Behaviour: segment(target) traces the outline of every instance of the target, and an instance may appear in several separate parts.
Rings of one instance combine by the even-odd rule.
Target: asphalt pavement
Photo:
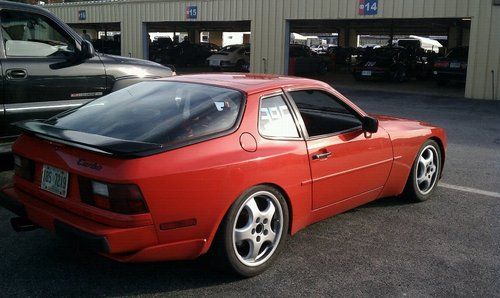
[[[12,214],[0,209],[0,296],[179,296],[357,296],[477,296],[500,297],[500,142],[500,102],[472,100],[459,98],[345,89],[341,91],[369,113],[393,115],[423,120],[442,126],[447,130],[449,146],[442,183],[431,200],[417,204],[409,204],[398,198],[382,199],[313,225],[290,237],[280,258],[270,269],[260,276],[248,279],[241,279],[212,270],[204,260],[142,264],[121,264],[84,251],[78,251],[44,230],[18,234],[11,230],[8,221]],[[0,186],[9,183],[12,172],[2,172],[0,176]]]

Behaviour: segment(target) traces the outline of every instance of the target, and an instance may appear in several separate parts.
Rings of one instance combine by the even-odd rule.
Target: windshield
[[[461,59],[466,60],[468,56],[468,48],[464,47],[459,47],[461,48],[455,48],[450,51],[446,57],[450,59]]]
[[[93,101],[75,110],[60,114],[46,121],[58,128],[72,130],[130,141],[136,141],[162,144],[167,147],[174,146],[184,143],[191,143],[196,140],[231,130],[235,126],[243,105],[243,94],[235,90],[199,84],[159,81],[150,81],[136,84]]]
[[[223,52],[233,52],[240,49],[241,48],[243,47],[240,45],[230,45],[228,46],[223,47],[220,51]]]

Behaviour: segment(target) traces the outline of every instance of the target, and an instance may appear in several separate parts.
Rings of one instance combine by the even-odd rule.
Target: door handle
[[[313,160],[324,159],[326,159],[332,155],[332,153],[330,152],[324,152],[326,153],[322,153],[314,155],[312,157]]]
[[[27,71],[23,69],[10,69],[6,71],[6,75],[8,79],[26,79],[27,77]]]

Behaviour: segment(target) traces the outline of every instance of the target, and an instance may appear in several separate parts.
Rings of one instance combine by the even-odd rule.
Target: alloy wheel
[[[276,196],[268,191],[258,191],[247,198],[238,211],[233,228],[233,248],[240,262],[247,266],[251,267],[260,265],[267,261],[274,253],[279,243],[282,236],[283,226],[283,211],[280,203]]]

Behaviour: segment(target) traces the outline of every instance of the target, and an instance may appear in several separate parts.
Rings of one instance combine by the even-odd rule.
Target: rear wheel
[[[402,67],[396,71],[393,76],[393,81],[400,83],[406,81],[407,79],[407,73],[405,68],[403,67]]]
[[[240,196],[232,206],[222,223],[215,245],[217,259],[223,267],[246,277],[258,275],[267,269],[275,260],[284,244],[288,230],[289,217],[287,204],[282,194],[272,187],[262,185],[253,187]]]
[[[323,75],[327,73],[328,71],[328,64],[326,62],[322,62],[319,66],[318,70],[318,74]]]
[[[441,153],[439,145],[434,140],[427,140],[420,150],[415,160],[405,188],[404,195],[406,198],[412,201],[419,202],[429,199],[432,194],[435,190],[438,181],[440,177],[441,165]]]

